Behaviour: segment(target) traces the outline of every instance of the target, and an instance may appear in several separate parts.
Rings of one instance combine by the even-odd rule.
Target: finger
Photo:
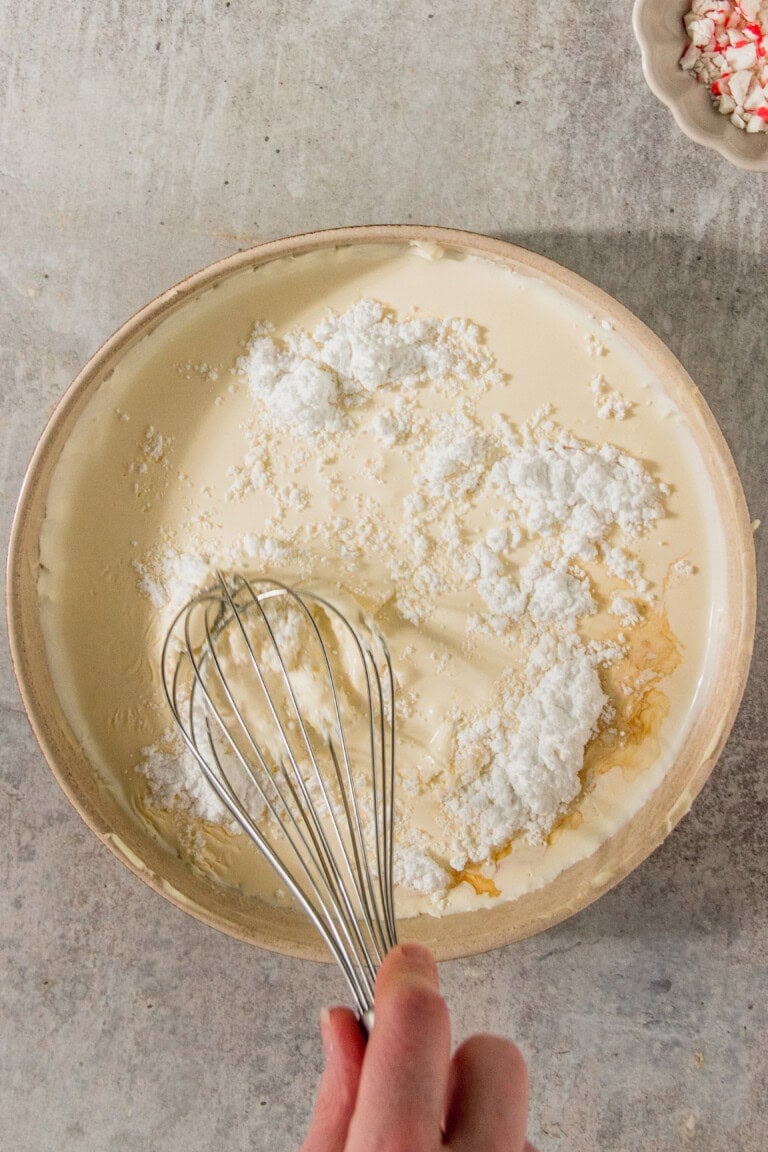
[[[477,1035],[464,1042],[457,1050],[451,1063],[450,1083],[445,1122],[445,1135],[452,1152],[467,1152],[471,1149],[483,1148],[483,1152],[523,1152],[527,1148],[526,1139],[528,1096],[528,1077],[524,1059],[514,1044],[498,1036]]]
[[[349,1009],[337,1008],[322,1012],[321,1032],[326,1060],[326,1064],[319,1086],[312,1121],[301,1152],[344,1152],[350,1121],[354,1110],[365,1049],[365,1041],[356,1018]]]
[[[435,961],[428,949],[415,945],[403,945],[390,952],[384,960],[376,982],[375,1021],[369,1040],[361,1077],[356,1108],[349,1131],[348,1152],[374,1152],[381,1148],[397,1148],[405,1132],[409,1152],[434,1152],[440,1145],[440,1124],[447,1086],[450,1062],[450,1024],[447,1006],[440,995]]]

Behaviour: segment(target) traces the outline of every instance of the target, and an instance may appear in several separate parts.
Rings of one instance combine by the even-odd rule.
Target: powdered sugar
[[[448,868],[436,858],[424,841],[424,837],[407,822],[408,816],[405,811],[404,818],[397,821],[397,849],[394,859],[394,883],[414,891],[429,894],[444,892],[452,879]]]
[[[617,390],[610,388],[606,379],[602,373],[597,373],[591,378],[590,387],[593,398],[593,404],[598,418],[607,420],[612,419],[623,420],[631,413],[632,405]]]
[[[584,338],[586,349],[589,355],[596,358],[602,357],[607,355],[608,349],[602,340],[592,333],[587,333]]]
[[[510,438],[508,453],[492,467],[490,480],[496,491],[508,501],[529,537],[559,535],[562,555],[593,559],[614,527],[629,536],[638,536],[663,514],[662,498],[664,490],[638,460],[608,444],[595,447],[587,444],[549,422],[524,428],[522,436]]]
[[[408,389],[427,381],[439,391],[453,392],[473,380],[486,387],[499,378],[489,354],[481,343],[479,329],[467,320],[413,317],[400,321],[379,302],[364,298],[340,315],[329,314],[309,333],[301,329],[279,340],[265,324],[257,324],[245,355],[238,362],[238,368],[247,380],[253,400],[263,407],[275,426],[307,436],[336,431],[343,426],[345,412],[369,394],[395,386]],[[383,436],[397,438],[397,431],[385,422]]]
[[[642,615],[636,603],[622,596],[617,595],[612,598],[608,610],[610,614],[618,617],[622,627],[629,628],[640,622]]]
[[[164,735],[159,744],[142,749],[142,759],[137,768],[147,779],[152,802],[159,807],[174,808],[198,819],[235,828],[229,813],[205,778],[197,762],[175,729],[171,728]]]
[[[496,711],[458,730],[455,757],[460,783],[443,801],[452,828],[450,866],[463,869],[467,859],[485,860],[523,828],[535,840],[551,828],[553,820],[579,792],[584,747],[595,730],[606,701],[594,663],[586,649],[574,638],[557,640],[549,635],[542,637],[530,652],[524,678],[529,686],[512,709]]]
[[[477,424],[461,411],[454,414],[442,414],[434,418],[429,425],[429,435],[424,450],[423,462],[416,479],[416,488],[423,491],[434,501],[442,503],[449,500],[460,501],[476,489],[485,475],[487,467],[488,438]]]
[[[207,558],[198,554],[178,552],[168,545],[156,550],[142,561],[133,561],[133,566],[138,576],[140,589],[157,609],[177,610],[210,580],[211,564]]]
[[[404,397],[398,395],[389,409],[378,412],[374,417],[371,423],[371,431],[383,446],[389,448],[402,441],[410,433],[412,419],[410,406]]]
[[[240,361],[241,368],[247,376],[252,397],[261,404],[277,426],[288,426],[305,435],[338,429],[341,425],[339,384],[335,374],[292,349],[282,346],[269,335],[258,335],[251,340],[247,356]]]
[[[172,616],[195,595],[212,582],[216,568],[240,568],[276,572],[293,558],[291,550],[273,538],[248,532],[226,549],[207,550],[182,552],[168,544],[152,550],[141,560],[133,561],[140,591],[149,598],[154,607],[162,611],[162,617],[168,625]]]
[[[593,614],[596,608],[587,576],[576,568],[569,571],[568,561],[563,558],[547,561],[546,550],[539,550],[520,571],[518,582],[506,574],[501,566],[495,571],[482,576],[477,587],[491,615],[484,622],[494,633],[501,634],[514,624],[529,638],[548,626],[573,632],[577,619]]]

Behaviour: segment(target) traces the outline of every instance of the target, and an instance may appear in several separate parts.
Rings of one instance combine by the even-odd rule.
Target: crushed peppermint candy
[[[681,68],[708,86],[715,107],[721,114],[729,116],[732,124],[750,133],[768,132],[768,45],[765,40],[768,29],[768,0],[692,0],[691,9],[684,15],[684,24],[690,42],[680,60]]]

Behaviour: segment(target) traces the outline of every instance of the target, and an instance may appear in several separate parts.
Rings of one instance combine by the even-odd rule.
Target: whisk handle
[[[370,1009],[358,1016],[358,1022],[361,1029],[366,1038],[368,1037],[373,1027],[374,1021],[374,1009]]]

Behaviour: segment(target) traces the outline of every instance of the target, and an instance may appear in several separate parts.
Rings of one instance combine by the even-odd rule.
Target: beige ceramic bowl
[[[492,909],[438,918],[424,917],[405,922],[403,934],[431,945],[442,959],[488,950],[543,930],[583,908],[621,880],[652,852],[685,814],[713,768],[734,720],[747,676],[754,630],[755,576],[751,530],[741,486],[727,446],[703,398],[675,358],[642,323],[600,290],[555,264],[512,245],[480,235],[434,228],[386,226],[335,230],[279,240],[230,257],[194,275],[150,303],[113,335],[82,370],[60,402],[35,452],[23,486],[12,531],[7,582],[8,613],[13,660],[30,721],[55,776],[76,809],[102,842],[133,872],[163,896],[206,923],[243,940],[295,956],[329,959],[317,935],[302,915],[262,903],[194,873],[132,818],[99,780],[74,735],[54,691],[41,628],[37,588],[40,536],[50,481],[65,442],[92,397],[136,343],[229,278],[279,257],[339,245],[428,241],[484,257],[548,283],[570,299],[611,320],[618,334],[639,352],[686,418],[711,479],[728,542],[726,594],[721,623],[726,637],[716,674],[705,688],[699,723],[690,733],[676,762],[643,809],[609,841],[543,888]]]
[[[749,134],[731,124],[728,117],[721,114],[714,108],[706,86],[697,82],[680,68],[679,61],[687,42],[682,22],[683,15],[690,7],[690,0],[635,0],[633,15],[634,30],[642,52],[642,66],[648,85],[659,100],[669,108],[682,131],[695,142],[715,150],[739,168],[768,172],[768,133]]]

